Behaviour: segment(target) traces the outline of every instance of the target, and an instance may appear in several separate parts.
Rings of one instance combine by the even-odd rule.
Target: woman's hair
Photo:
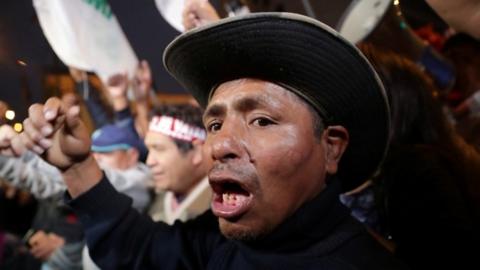
[[[452,167],[455,167],[458,174],[456,181],[463,194],[467,196],[477,219],[480,223],[480,214],[478,210],[480,206],[480,156],[473,146],[467,144],[456,132],[448,120],[437,97],[436,90],[431,80],[419,67],[409,60],[392,53],[379,51],[370,45],[361,45],[360,48],[376,70],[383,82],[388,96],[391,109],[391,126],[392,130],[391,145],[393,150],[395,146],[416,145],[429,145],[434,147],[447,155]]]
[[[360,48],[377,71],[383,82],[389,99],[391,114],[391,126],[392,130],[391,145],[402,144],[415,144],[448,145],[454,144],[455,133],[445,114],[442,110],[440,102],[436,97],[438,95],[432,80],[413,62],[405,58],[393,53],[380,51],[370,45],[361,45]]]

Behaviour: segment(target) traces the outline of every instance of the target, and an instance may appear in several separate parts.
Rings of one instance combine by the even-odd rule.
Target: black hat
[[[378,76],[361,52],[332,29],[316,20],[301,15],[288,13],[253,13],[247,15],[224,19],[208,25],[194,29],[179,36],[166,48],[164,55],[164,64],[169,72],[194,96],[201,106],[205,107],[217,86],[224,82],[242,78],[255,78],[276,83],[297,94],[315,108],[327,125],[342,125],[348,130],[350,137],[349,145],[341,160],[338,173],[345,191],[356,187],[371,176],[384,158],[389,136],[389,108],[385,92]]]

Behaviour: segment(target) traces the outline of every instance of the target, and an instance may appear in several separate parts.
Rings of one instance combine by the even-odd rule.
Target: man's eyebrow
[[[267,108],[273,106],[272,102],[268,101],[267,97],[263,96],[256,96],[254,97],[244,97],[239,99],[234,102],[233,107],[236,110],[240,112],[246,112],[251,111],[255,109],[262,108]],[[203,118],[204,120],[211,117],[221,117],[225,115],[227,110],[225,105],[221,104],[215,104],[208,108],[205,112]]]
[[[216,104],[208,108],[207,109],[204,114],[203,117],[204,122],[205,120],[206,119],[212,117],[218,117],[222,116],[226,113],[226,109],[224,105]]]
[[[256,96],[254,97],[247,97],[237,100],[234,104],[234,108],[239,111],[241,112],[245,112],[254,110],[254,109],[271,107],[272,104],[269,104],[272,102],[268,102],[267,98],[263,96]]]

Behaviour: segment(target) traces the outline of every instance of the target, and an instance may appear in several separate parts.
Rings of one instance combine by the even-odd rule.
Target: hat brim
[[[349,190],[356,187],[371,176],[384,158],[389,136],[389,110],[385,92],[379,78],[371,66],[358,49],[340,36],[331,28],[309,17],[288,13],[253,13],[247,15],[230,18],[189,31],[178,37],[168,46],[164,53],[164,64],[169,73],[175,78],[189,91],[202,107],[205,107],[217,86],[224,82],[242,78],[256,78],[278,84],[294,92],[313,106],[328,125],[342,125],[349,131],[350,142],[340,162],[338,174],[344,190]]]

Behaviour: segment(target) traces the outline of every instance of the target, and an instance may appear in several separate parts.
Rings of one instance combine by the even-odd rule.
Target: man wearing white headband
[[[160,220],[170,224],[179,219],[184,221],[198,216],[210,207],[211,192],[206,175],[207,171],[206,162],[202,155],[203,145],[206,133],[202,126],[202,109],[189,105],[165,105],[156,109],[150,121],[149,128],[145,138],[145,142],[149,150],[149,154],[147,158],[147,165],[151,168],[156,192],[166,191],[166,193],[160,193],[149,213],[155,220]]]

